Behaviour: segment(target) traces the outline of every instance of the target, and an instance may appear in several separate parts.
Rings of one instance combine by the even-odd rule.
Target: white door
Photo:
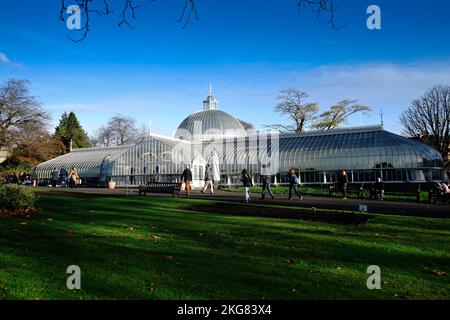
[[[206,164],[206,161],[201,157],[199,156],[193,160],[192,165],[192,172],[193,176],[192,187],[195,188],[203,188],[204,184],[204,176]]]

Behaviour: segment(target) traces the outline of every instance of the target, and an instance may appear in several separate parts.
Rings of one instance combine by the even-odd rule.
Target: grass
[[[194,204],[207,204],[208,200],[130,197],[105,197],[89,195],[68,196],[41,194],[38,203],[43,210],[26,218],[0,218],[0,298],[5,299],[401,299],[449,299],[450,219],[438,219],[379,215],[369,221],[369,225],[364,227],[341,226],[323,223],[251,217],[218,215],[185,211],[183,207]],[[81,290],[70,291],[66,287],[66,268],[70,265],[78,265],[82,271]],[[366,286],[368,265],[379,265],[382,273],[382,290],[368,290]],[[436,271],[446,272],[439,276]]]

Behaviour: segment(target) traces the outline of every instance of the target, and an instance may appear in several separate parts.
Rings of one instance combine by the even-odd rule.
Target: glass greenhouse
[[[101,186],[111,180],[122,186],[142,185],[150,181],[179,181],[182,172],[186,166],[190,166],[193,173],[193,187],[202,186],[205,167],[208,163],[216,168],[214,180],[221,185],[233,185],[240,184],[240,173],[244,168],[248,170],[255,182],[259,182],[259,176],[263,171],[275,177],[275,184],[287,183],[287,173],[292,168],[297,169],[302,183],[313,184],[326,184],[336,181],[337,175],[341,170],[347,170],[350,182],[372,182],[379,177],[385,182],[423,182],[433,180],[443,180],[445,174],[442,157],[438,152],[429,146],[384,130],[382,126],[375,126],[291,134],[246,131],[239,121],[227,113],[217,109],[217,100],[210,94],[204,102],[204,109],[189,116],[181,123],[173,138],[155,134],[150,135],[133,144],[117,147],[77,149],[64,155],[38,165],[33,173],[35,180],[49,180],[52,171],[63,166],[68,170],[75,166],[84,184]]]

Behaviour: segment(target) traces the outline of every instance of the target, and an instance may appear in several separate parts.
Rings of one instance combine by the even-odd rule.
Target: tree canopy
[[[329,130],[337,128],[342,125],[347,123],[349,117],[354,114],[360,112],[358,113],[368,114],[371,112],[371,108],[369,106],[358,104],[356,100],[350,100],[346,99],[334,105],[327,111],[321,114],[317,120],[312,127],[320,130]]]
[[[292,124],[278,124],[266,125],[266,127],[287,132],[295,132],[299,133],[309,129],[329,130],[337,128],[347,123],[349,117],[356,113],[370,114],[371,110],[369,106],[358,104],[357,100],[346,99],[339,102],[323,113],[319,114],[320,107],[318,103],[314,102],[308,102],[309,95],[305,92],[297,89],[290,88],[281,91],[277,98],[278,102],[274,108],[276,112],[288,117]]]
[[[74,112],[71,111],[68,115],[65,111],[61,117],[59,124],[55,129],[55,137],[59,138],[62,141],[68,151],[70,148],[70,143],[72,140],[72,148],[84,148],[92,146],[91,145],[87,134],[83,129],[76,116]]]
[[[310,96],[305,92],[297,89],[289,88],[281,91],[277,98],[279,102],[275,107],[275,111],[282,115],[286,115],[293,121],[292,125],[277,124],[267,126],[274,129],[288,131],[300,132],[304,131],[309,124],[314,121],[316,115],[319,110],[319,105],[314,102],[306,102],[306,99]]]

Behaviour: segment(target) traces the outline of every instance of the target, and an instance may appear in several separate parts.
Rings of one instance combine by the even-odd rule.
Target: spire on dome
[[[203,101],[204,106],[204,110],[216,110],[218,105],[218,101],[213,97],[212,92],[212,85],[210,81],[209,88],[209,94],[207,98]]]

